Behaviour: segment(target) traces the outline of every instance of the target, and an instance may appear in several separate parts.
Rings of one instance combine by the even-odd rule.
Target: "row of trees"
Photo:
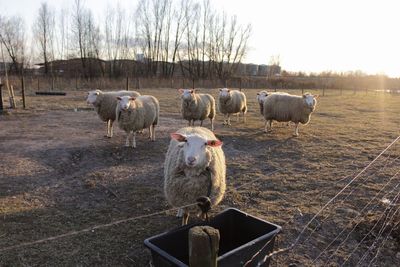
[[[139,0],[135,10],[126,10],[118,4],[106,7],[100,19],[95,19],[92,11],[85,6],[83,0],[75,0],[70,7],[56,10],[44,1],[38,9],[36,19],[31,27],[33,35],[29,46],[27,42],[26,29],[23,19],[17,16],[9,17],[0,16],[0,42],[11,61],[14,70],[20,73],[25,66],[40,61],[44,63],[44,70],[45,74],[52,74],[52,61],[74,58],[80,59],[84,77],[90,77],[89,63],[98,58],[99,65],[102,59],[111,62],[110,68],[107,72],[112,77],[120,75],[121,65],[122,60],[139,59],[144,67],[143,74],[147,76],[153,76],[172,77],[178,68],[186,76],[192,78],[218,78],[223,79],[231,76],[237,65],[245,57],[251,32],[251,25],[241,25],[236,16],[228,17],[225,12],[220,13],[214,10],[208,0]],[[101,64],[102,76],[106,73],[104,64]]]

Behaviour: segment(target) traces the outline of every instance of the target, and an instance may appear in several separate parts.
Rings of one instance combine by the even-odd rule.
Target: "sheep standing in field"
[[[215,99],[209,94],[200,94],[195,92],[195,89],[179,89],[181,96],[182,101],[181,104],[181,110],[183,119],[188,120],[190,126],[194,126],[194,122],[197,120],[200,120],[200,126],[202,126],[205,119],[209,117],[211,125],[211,129],[213,132],[214,128],[213,122],[215,117]]]
[[[237,90],[232,90],[226,88],[220,89],[219,96],[219,110],[224,116],[224,120],[223,125],[231,125],[230,120],[230,114],[237,114],[237,120],[239,123],[239,113],[243,113],[243,122],[246,122],[245,115],[247,111],[247,102],[246,97],[244,93]]]
[[[87,100],[86,100],[88,104],[92,104],[94,107],[98,115],[102,121],[107,122],[107,132],[106,137],[111,138],[113,135],[113,123],[116,118],[116,111],[117,101],[116,97],[121,96],[130,96],[135,97],[140,96],[140,93],[133,91],[122,91],[108,92],[104,92],[100,90],[94,90],[88,92]]]
[[[263,115],[263,110],[265,98],[269,95],[274,94],[285,94],[287,95],[289,93],[281,92],[269,92],[264,90],[259,92],[258,92],[256,97],[257,101],[259,104],[260,110],[260,114]]]
[[[226,187],[226,171],[225,156],[221,147],[223,143],[209,130],[202,127],[185,127],[172,134],[164,165],[164,190],[165,196],[169,204],[176,207],[187,205],[195,203],[199,197],[205,196],[211,198],[211,205],[215,206],[221,201],[224,195]],[[195,205],[183,209],[182,225],[187,224],[189,213],[197,210]]]
[[[317,102],[316,100],[318,96],[307,93],[302,96],[298,96],[286,94],[272,94],[266,97],[264,104],[264,113],[263,113],[265,121],[265,132],[268,132],[272,130],[272,119],[280,122],[291,122],[295,123],[295,129],[294,136],[298,136],[298,127],[299,123],[306,124],[309,122],[312,113],[315,109]]]
[[[142,95],[144,96],[134,97],[127,96],[117,97],[118,103],[115,111],[118,124],[119,128],[125,131],[127,135],[125,146],[130,146],[130,137],[132,133],[133,135],[132,147],[136,149],[136,132],[149,127],[149,138],[153,141],[155,141],[155,127],[158,123],[159,115],[159,104],[158,100],[154,97],[149,95]]]

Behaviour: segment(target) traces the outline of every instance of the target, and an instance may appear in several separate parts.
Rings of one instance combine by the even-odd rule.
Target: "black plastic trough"
[[[64,96],[67,94],[64,92],[55,92],[57,91],[46,92],[42,91],[44,92],[35,92],[36,95],[47,95],[51,96],[55,95],[60,96]]]
[[[237,209],[231,208],[222,212],[211,219],[209,223],[198,223],[180,227],[176,229],[148,238],[144,242],[145,246],[151,250],[154,267],[175,266],[184,267],[188,266],[188,232],[191,227],[201,225],[208,225],[219,230],[220,234],[220,240],[218,257],[217,261],[219,267],[242,266],[246,262],[269,241],[269,243],[254,260],[249,266],[256,266],[258,261],[273,250],[275,236],[281,231],[281,227],[245,213]],[[268,259],[262,266],[269,266],[269,261]]]

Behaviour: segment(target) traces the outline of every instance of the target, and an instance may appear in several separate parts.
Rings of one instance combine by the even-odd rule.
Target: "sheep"
[[[221,88],[219,94],[219,110],[224,116],[224,120],[223,125],[231,125],[230,120],[230,114],[237,114],[237,122],[239,122],[239,113],[241,112],[243,115],[243,122],[246,122],[245,114],[247,111],[247,102],[246,97],[244,93],[237,90],[232,90],[225,88]]]
[[[205,119],[209,117],[211,125],[211,130],[214,131],[214,126],[213,122],[215,118],[215,101],[214,97],[209,94],[204,94],[196,93],[195,89],[178,89],[181,94],[181,111],[183,119],[188,120],[188,126],[194,126],[194,122],[197,120],[200,120],[200,126],[202,126]]]
[[[258,92],[256,97],[257,101],[259,104],[260,109],[260,113],[263,117],[263,107],[265,99],[268,95],[273,94],[285,94],[287,95],[289,93],[281,92],[269,92],[264,90],[259,92]]]
[[[133,91],[122,91],[104,92],[100,90],[94,90],[88,92],[87,100],[86,100],[88,104],[92,104],[101,120],[107,122],[107,132],[106,137],[111,138],[113,135],[113,123],[116,119],[116,115],[115,110],[117,105],[117,101],[116,96],[131,96],[135,97],[140,96],[140,93]]]
[[[203,127],[185,127],[171,134],[171,139],[164,163],[164,191],[166,199],[170,205],[175,207],[187,205],[194,203],[200,197],[205,196],[211,198],[211,206],[216,206],[223,198],[226,188],[226,171],[225,156],[221,147],[223,143],[216,138],[213,132]],[[182,225],[187,224],[190,212],[196,212],[196,206],[192,206],[183,209]]]
[[[144,95],[139,97],[121,96],[117,96],[118,103],[115,111],[116,113],[116,118],[120,129],[124,130],[127,134],[125,146],[129,147],[130,143],[130,137],[133,132],[133,138],[132,147],[136,149],[136,132],[149,127],[149,137],[151,141],[155,141],[155,127],[158,123],[159,115],[159,104],[158,100],[154,97],[149,95]]]
[[[300,96],[285,94],[272,94],[266,97],[264,104],[264,109],[263,113],[265,121],[265,126],[264,128],[265,132],[270,132],[272,129],[272,120],[283,122],[291,122],[295,123],[295,129],[294,136],[299,136],[298,129],[299,123],[306,124],[309,122],[312,113],[315,109],[317,102],[318,95],[314,95],[307,93],[303,94],[305,95]]]

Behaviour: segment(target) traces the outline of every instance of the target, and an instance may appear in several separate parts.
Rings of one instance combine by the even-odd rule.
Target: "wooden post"
[[[126,80],[126,91],[129,91],[129,78],[127,75]]]
[[[51,80],[52,78],[51,83],[51,91],[54,91],[54,77],[52,74]]]
[[[218,230],[209,226],[197,226],[189,229],[189,267],[217,267],[217,261],[219,246],[220,235]]]
[[[227,88],[228,86],[227,87],[228,82],[227,84],[227,79],[224,79],[224,87]]]
[[[304,88],[302,88],[302,96],[304,93]]]
[[[325,96],[325,86],[323,86],[323,91],[322,96]]]
[[[137,89],[140,89],[141,85],[140,82],[140,78],[137,78]]]
[[[3,111],[3,105],[2,92],[2,88],[3,84],[1,82],[1,77],[0,80],[0,115]]]
[[[76,73],[75,78],[75,89],[78,90],[78,76]]]
[[[192,79],[192,89],[195,89],[195,79]]]
[[[239,88],[241,92],[242,90],[242,79],[240,76],[239,81]]]
[[[16,108],[15,98],[13,86],[11,84],[10,87],[10,93],[9,98],[10,104],[10,108]]]
[[[40,80],[38,76],[37,79],[37,91],[40,91]]]
[[[21,78],[21,89],[22,93],[23,109],[27,108],[26,107],[25,94],[25,80],[23,75]]]
[[[185,86],[184,88],[185,82],[183,77],[182,80],[182,87],[184,90]]]

